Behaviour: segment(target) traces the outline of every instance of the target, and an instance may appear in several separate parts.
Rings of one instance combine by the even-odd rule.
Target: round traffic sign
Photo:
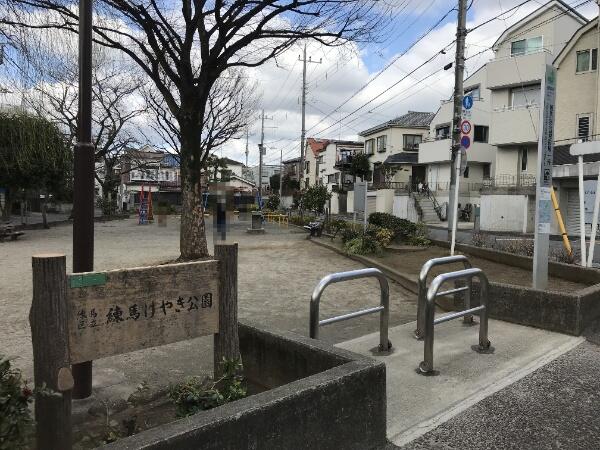
[[[470,134],[472,127],[471,128],[471,124],[468,120],[464,120],[461,122],[461,126],[460,126],[462,134],[468,135],[469,134]]]
[[[473,98],[471,95],[467,95],[463,97],[463,105],[464,109],[471,109],[473,105]]]
[[[467,149],[470,147],[471,141],[469,136],[462,136],[460,143],[461,143],[461,147]]]

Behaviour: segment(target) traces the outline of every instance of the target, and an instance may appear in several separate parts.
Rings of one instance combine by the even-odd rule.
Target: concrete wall
[[[253,382],[270,389],[237,401],[167,424],[153,428],[103,447],[107,449],[186,450],[257,449],[346,449],[355,450],[383,448],[386,443],[386,372],[384,363],[335,348],[323,342],[288,333],[268,332],[247,324],[240,324],[240,350],[244,365],[244,375]]]
[[[354,212],[354,191],[349,191],[347,194],[347,212],[350,213]]]
[[[339,214],[339,201],[338,194],[333,192],[331,197],[330,204],[330,214]]]
[[[417,211],[414,205],[414,202],[410,195],[406,194],[399,194],[394,196],[393,203],[393,207],[392,214],[398,217],[409,220],[412,222],[419,222],[419,216]]]
[[[391,213],[393,212],[394,197],[395,189],[380,189],[376,191],[376,212]]]
[[[523,233],[527,233],[527,221],[528,201],[526,195],[496,195],[482,194],[480,201],[480,229],[483,231],[510,231]]]

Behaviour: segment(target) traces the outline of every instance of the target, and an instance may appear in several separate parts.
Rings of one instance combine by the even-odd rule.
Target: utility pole
[[[279,182],[280,186],[279,187],[279,197],[281,203],[282,194],[283,174],[283,148],[280,148],[280,163]]]
[[[460,126],[462,115],[463,88],[464,70],[464,57],[466,34],[467,34],[466,25],[467,0],[458,0],[458,19],[456,37],[455,76],[455,81],[453,97],[453,109],[452,132],[450,179],[449,206],[447,213],[448,225],[448,240],[451,240],[455,214],[457,214],[457,203],[456,186],[460,168],[455,167],[457,164],[457,156],[460,151]]]
[[[259,147],[259,179],[258,183],[259,195],[260,200],[262,203],[262,176],[263,154],[265,153],[264,144],[264,119],[265,121],[264,108],[261,114],[261,139]]]
[[[259,185],[258,190],[259,188],[259,195],[262,202],[262,178],[263,160],[263,156],[267,153],[264,145],[264,130],[265,128],[264,123],[265,119],[269,120],[273,120],[273,117],[266,117],[264,113],[264,108],[261,114],[261,138],[259,146]]]
[[[303,62],[302,84],[301,107],[301,113],[302,117],[301,122],[301,158],[300,165],[301,169],[300,184],[300,188],[302,189],[302,180],[304,176],[305,168],[305,146],[306,132],[305,121],[306,99],[307,88],[306,81],[306,73],[307,63],[322,64],[322,58],[318,61],[312,61],[310,56],[307,61],[307,55],[306,51],[307,49],[305,43],[303,50],[303,56],[299,57],[299,61]]]
[[[245,156],[245,164],[247,168],[248,166],[249,146],[249,131],[247,127],[246,130],[246,137]]]

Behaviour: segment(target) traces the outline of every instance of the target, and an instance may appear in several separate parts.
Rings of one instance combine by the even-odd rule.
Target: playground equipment
[[[569,256],[572,256],[572,250],[566,229],[564,223],[561,212],[560,211],[559,206],[554,189],[553,187],[551,190],[551,198],[556,217],[559,228],[561,232],[563,243],[566,251],[568,252]]]
[[[140,190],[140,194],[139,217],[138,224],[143,225],[148,224],[149,221],[153,220],[153,212],[152,197],[151,188],[149,185],[147,196],[144,195],[145,191],[144,189],[144,185],[142,185]]]
[[[434,278],[427,292],[425,309],[424,359],[419,366],[419,373],[426,375],[435,374],[433,362],[434,330],[434,326],[444,322],[469,315],[478,312],[480,317],[479,340],[478,345],[472,346],[473,350],[479,353],[492,353],[493,349],[488,338],[488,309],[487,304],[488,300],[489,286],[488,279],[482,270],[477,268],[468,268],[462,270],[441,274]],[[444,295],[451,291],[439,291],[442,285],[449,281],[464,280],[468,282],[467,288],[470,294],[472,287],[471,278],[478,278],[480,283],[480,306],[448,314],[435,319],[435,298]]]
[[[263,216],[268,223],[278,223],[279,227],[283,225],[287,227],[289,224],[289,219],[288,215],[284,214],[272,213],[264,213]]]
[[[467,257],[463,255],[450,256],[435,258],[429,260],[423,265],[419,275],[418,284],[417,327],[414,333],[414,337],[419,340],[423,339],[425,335],[425,315],[427,291],[427,278],[431,269],[436,266],[457,263],[462,263],[465,269],[473,267]],[[466,309],[470,309],[470,296],[471,288],[469,280],[469,285],[439,293],[438,296],[441,296],[465,291],[465,305]],[[472,314],[464,317],[465,324],[473,324],[473,319]]]
[[[379,351],[387,351],[391,349],[392,345],[388,338],[389,314],[389,287],[387,279],[379,269],[371,268],[364,269],[335,273],[325,276],[316,286],[311,297],[310,304],[310,327],[309,334],[311,338],[318,339],[320,326],[326,325],[351,319],[365,315],[380,312],[380,336]],[[333,317],[319,321],[319,315],[320,299],[325,288],[331,284],[340,282],[370,277],[377,278],[380,284],[381,296],[380,306],[365,309],[338,316]]]

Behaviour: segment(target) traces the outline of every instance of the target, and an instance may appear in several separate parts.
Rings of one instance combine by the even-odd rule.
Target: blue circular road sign
[[[462,136],[460,143],[461,143],[461,147],[467,149],[470,147],[471,141],[469,136]]]
[[[473,105],[473,97],[470,95],[468,95],[463,97],[463,105],[464,109],[471,109]]]

